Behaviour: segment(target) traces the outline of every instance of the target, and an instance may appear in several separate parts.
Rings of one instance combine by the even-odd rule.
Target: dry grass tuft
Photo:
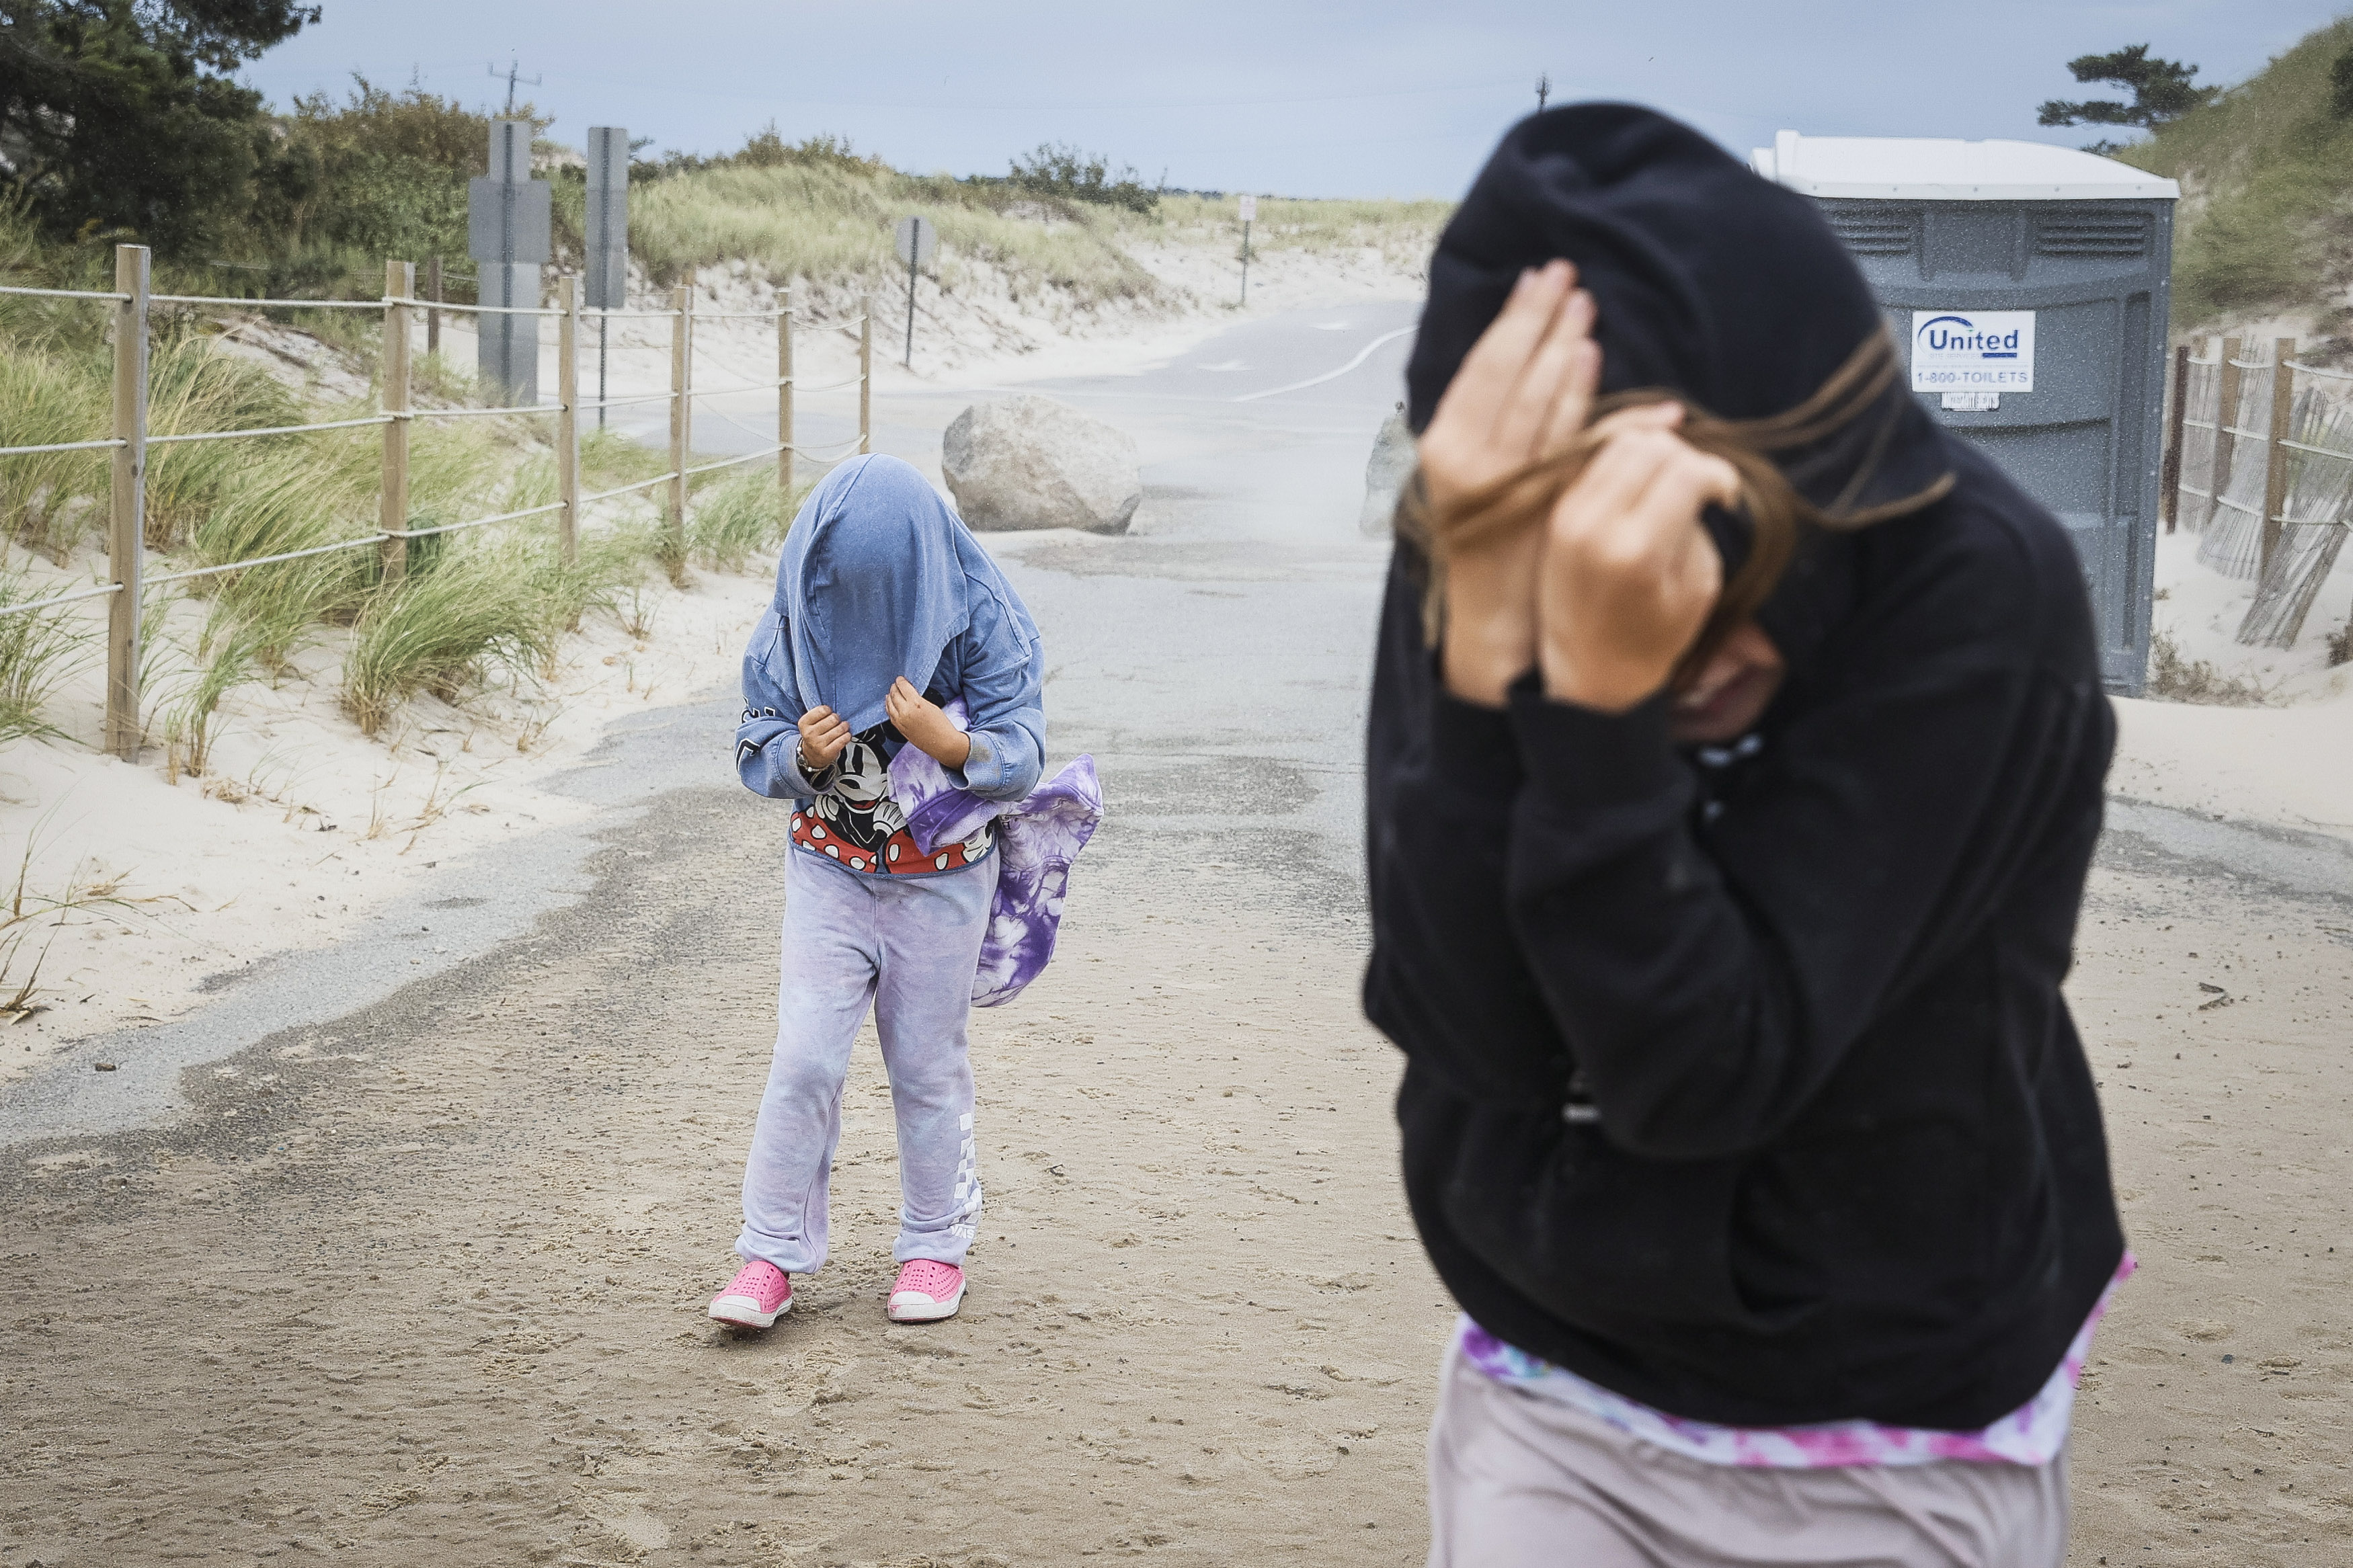
[[[2252,677],[2226,677],[2210,661],[2187,659],[2168,635],[2158,630],[2151,635],[2149,671],[2144,695],[2154,700],[2217,706],[2266,706],[2272,702],[2275,689]]]

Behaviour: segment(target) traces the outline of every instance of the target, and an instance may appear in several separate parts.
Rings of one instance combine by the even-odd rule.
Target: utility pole
[[[494,79],[503,77],[508,86],[505,105],[501,118],[512,119],[515,105],[515,90],[518,80],[524,85],[542,86],[542,78],[522,79],[519,77],[519,60],[512,60],[508,71],[501,72],[493,63],[488,68],[488,74]]]
[[[1543,112],[1547,101],[1551,86],[1548,73],[1541,73],[1535,87],[1539,114]]]

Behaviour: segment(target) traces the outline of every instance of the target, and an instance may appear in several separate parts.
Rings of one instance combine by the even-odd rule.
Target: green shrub
[[[1073,145],[1046,142],[1010,163],[1009,183],[1026,193],[1149,214],[1155,210],[1160,197],[1151,187],[1145,186],[1132,166],[1113,174],[1103,155],[1085,153]]]

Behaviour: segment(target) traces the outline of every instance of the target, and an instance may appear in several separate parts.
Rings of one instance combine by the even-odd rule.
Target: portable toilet
[[[2067,527],[2084,570],[2098,623],[2104,679],[2110,691],[2137,696],[2145,684],[2150,627],[2175,183],[2089,153],[2018,141],[1807,137],[1784,130],[1751,160],[1758,174],[1814,198],[1857,261],[1887,315],[1913,389],[1940,421],[1985,452]]]

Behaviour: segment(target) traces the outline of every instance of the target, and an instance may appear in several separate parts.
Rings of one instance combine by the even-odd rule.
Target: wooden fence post
[[[864,454],[871,451],[871,393],[872,299],[868,297],[862,300],[860,329],[859,428],[859,453]]]
[[[147,426],[148,314],[151,253],[146,246],[117,245],[115,291],[128,297],[115,303],[111,436],[124,444],[112,449],[110,492],[109,570],[117,589],[110,597],[104,739],[107,752],[125,761],[136,762],[142,739],[140,678]]]
[[[379,529],[386,534],[381,548],[382,579],[387,586],[404,578],[407,563],[408,484],[411,392],[409,307],[390,301],[414,297],[415,264],[390,260],[385,263],[385,311],[382,353],[382,409],[393,417],[383,427]]]
[[[2268,464],[2260,535],[2257,582],[2260,586],[2267,578],[2284,534],[2288,468],[2288,447],[2284,444],[2293,438],[2294,372],[2291,367],[2298,345],[2294,338],[2277,338],[2274,344],[2274,377],[2271,413],[2266,433]]]
[[[788,282],[779,293],[780,309],[777,320],[777,373],[779,380],[777,416],[779,505],[786,509],[788,518],[795,476],[794,429],[794,397],[793,289]]]
[[[442,273],[442,258],[437,255],[430,258],[428,265],[427,298],[438,302],[445,299]],[[427,309],[427,315],[426,346],[428,356],[439,353],[440,311]]]
[[[2214,442],[2210,463],[2208,491],[2210,500],[2207,521],[2213,521],[2231,475],[2236,437],[2231,433],[2237,421],[2242,373],[2238,362],[2243,341],[2233,336],[2222,338],[2218,366],[2218,389]]]
[[[579,304],[579,279],[568,274],[557,279],[557,302],[559,310],[558,375],[559,412],[555,456],[558,489],[563,509],[559,516],[560,557],[566,567],[575,563],[580,522],[581,493],[578,352]]]
[[[691,442],[691,408],[688,395],[691,384],[692,289],[691,280],[673,288],[670,422],[669,457],[672,477],[669,484],[663,559],[674,580],[682,579],[686,556],[687,466]]]
[[[2165,533],[2176,531],[2180,499],[2187,395],[2190,350],[2186,342],[2175,349],[2171,407],[2169,411],[2168,438],[2161,470],[2161,511]]]

